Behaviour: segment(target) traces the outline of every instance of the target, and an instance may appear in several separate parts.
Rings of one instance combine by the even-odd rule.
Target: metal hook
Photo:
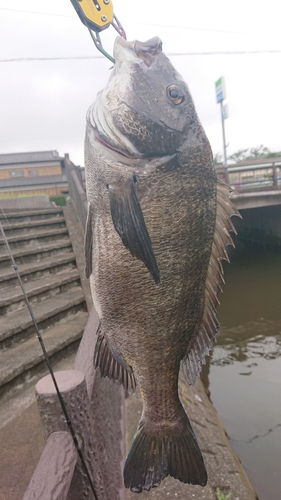
[[[112,62],[115,63],[115,60],[103,47],[99,32],[93,32],[89,27],[88,29],[97,49],[106,57]],[[115,15],[113,15],[113,19],[111,23],[110,23],[115,29],[119,34],[121,36],[126,40],[126,35],[125,31],[120,22]]]

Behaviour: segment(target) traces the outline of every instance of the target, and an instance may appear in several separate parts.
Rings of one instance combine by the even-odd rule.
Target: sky
[[[263,145],[274,151],[281,151],[280,117],[281,113],[281,60],[280,7],[278,1],[257,2],[253,0],[199,0],[193,1],[179,0],[172,2],[165,0],[113,0],[114,11],[125,29],[128,40],[138,39],[144,41],[156,35],[163,40],[163,49],[189,86],[199,116],[215,154],[223,152],[220,107],[216,102],[215,81],[223,75],[225,79],[229,118],[225,121],[226,139],[228,156],[237,150]],[[97,51],[86,27],[82,24],[69,0],[0,0],[0,153],[48,150],[58,150],[59,154],[69,153],[71,161],[79,165],[84,166],[83,149],[86,113],[98,91],[106,85],[112,64]],[[100,33],[104,46],[111,53],[117,32],[111,27]]]

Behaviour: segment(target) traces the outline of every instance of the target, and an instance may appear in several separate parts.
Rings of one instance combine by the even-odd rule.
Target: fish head
[[[88,111],[87,119],[88,123],[94,130],[96,140],[107,146],[111,149],[130,158],[147,158],[175,154],[190,135],[194,136],[201,128],[188,86],[162,51],[162,43],[159,37],[155,37],[143,43],[135,40],[130,42],[118,37],[115,42],[114,48],[115,66],[105,88],[99,92],[95,101]]]

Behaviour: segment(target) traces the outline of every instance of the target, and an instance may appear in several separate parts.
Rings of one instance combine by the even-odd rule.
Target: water
[[[242,253],[233,256],[231,266],[225,265],[226,284],[223,293],[220,297],[221,304],[219,308],[220,334],[214,348],[209,366],[209,373],[205,373],[205,381],[210,391],[210,395],[228,435],[231,445],[239,457],[248,476],[260,500],[280,500],[281,496],[281,251],[260,254],[244,250]]]

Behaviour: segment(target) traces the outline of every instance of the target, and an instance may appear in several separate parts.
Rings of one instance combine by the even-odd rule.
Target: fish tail
[[[145,425],[141,424],[134,438],[133,443],[127,458],[124,469],[124,483],[126,488],[130,488],[134,492],[139,493],[143,490],[150,490],[150,488],[159,486],[162,480],[169,475],[179,480],[184,483],[205,486],[207,482],[207,474],[201,452],[187,416],[185,415],[184,425],[180,424],[179,428],[175,428],[175,424],[171,425],[169,429],[166,425],[164,431],[154,427],[154,433],[149,424]]]

